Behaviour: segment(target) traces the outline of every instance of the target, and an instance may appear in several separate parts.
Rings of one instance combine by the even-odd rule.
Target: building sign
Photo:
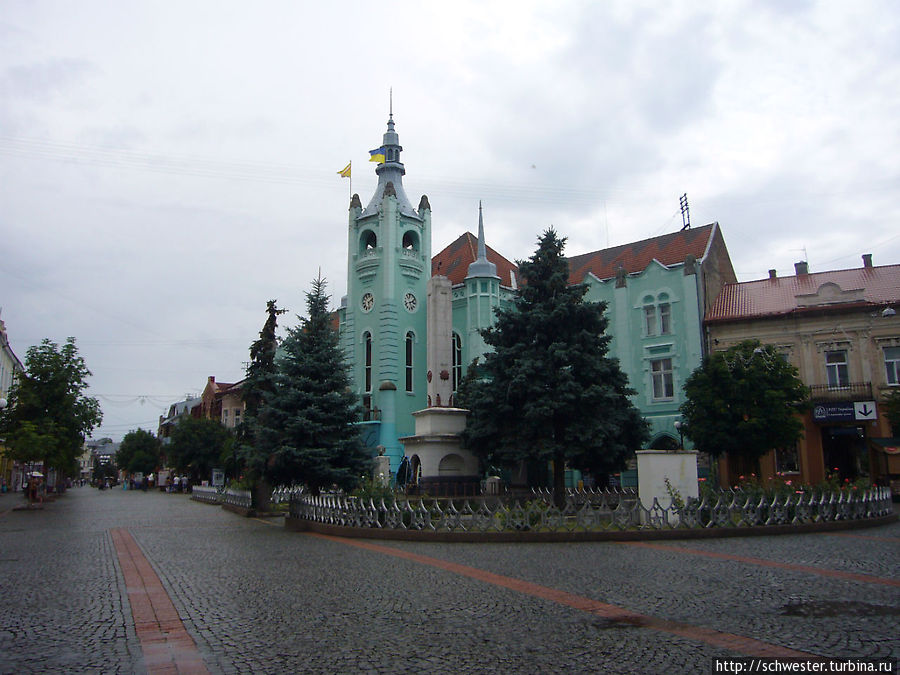
[[[865,402],[855,402],[854,405],[855,419],[859,421],[864,421],[875,420],[877,416],[876,413],[876,406],[874,401],[867,401]]]
[[[842,402],[831,402],[815,404],[813,408],[813,420],[817,422],[846,422],[875,420],[877,416],[876,406],[874,401],[855,402],[846,401]]]
[[[855,406],[853,402],[832,402],[828,403],[819,403],[814,406],[813,411],[813,420],[817,422],[833,422],[844,421],[848,422],[855,421]]]

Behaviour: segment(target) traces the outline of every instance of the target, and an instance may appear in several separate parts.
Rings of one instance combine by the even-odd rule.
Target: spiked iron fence
[[[554,532],[686,529],[752,527],[866,519],[890,515],[893,511],[890,489],[873,488],[865,491],[809,492],[768,497],[736,491],[720,492],[713,497],[689,498],[683,503],[663,508],[655,498],[650,509],[643,506],[635,491],[568,491],[565,508],[560,509],[553,504],[551,492],[535,491],[531,500],[510,502],[495,498],[452,500],[402,498],[373,500],[336,494],[314,496],[302,493],[291,494],[290,517],[332,525],[362,528],[456,532],[502,532],[528,530]]]

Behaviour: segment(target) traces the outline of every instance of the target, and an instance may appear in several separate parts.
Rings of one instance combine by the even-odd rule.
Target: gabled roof
[[[614,278],[620,265],[630,274],[644,271],[652,261],[656,260],[666,266],[683,263],[687,256],[692,255],[696,261],[702,261],[718,226],[717,222],[702,226],[623,245],[574,256],[569,258],[570,274],[569,282],[573,284],[582,283],[588,274],[592,274],[601,280]]]
[[[713,322],[748,319],[826,309],[877,307],[900,304],[900,264],[877,267],[873,266],[784,277],[769,278],[755,281],[726,284],[706,315],[706,322]]]
[[[468,274],[469,265],[477,259],[478,238],[470,232],[466,232],[432,258],[432,276],[438,275],[447,276],[453,285],[462,283]],[[496,265],[501,285],[512,287],[511,272],[515,273],[516,283],[519,283],[517,266],[506,259],[488,246],[486,250],[488,260]]]

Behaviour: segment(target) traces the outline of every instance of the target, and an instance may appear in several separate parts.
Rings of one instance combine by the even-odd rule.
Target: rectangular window
[[[827,382],[829,388],[835,389],[840,388],[845,388],[849,386],[849,377],[847,359],[847,352],[844,350],[834,350],[825,352],[826,360]]]
[[[886,373],[887,384],[895,386],[900,385],[900,347],[884,347],[884,354]]]
[[[652,305],[644,306],[645,334],[648,336],[652,336],[657,334],[656,307]]]
[[[799,473],[798,451],[797,446],[789,448],[780,448],[775,451],[776,467],[777,473]]]
[[[669,303],[661,303],[659,306],[659,316],[660,334],[666,335],[671,333],[671,320],[670,307]]]
[[[659,400],[670,399],[674,397],[674,386],[672,366],[672,358],[668,358],[651,361],[651,370],[653,394],[653,400]]]
[[[413,349],[414,337],[411,332],[406,334],[406,377],[405,388],[406,392],[413,392]]]

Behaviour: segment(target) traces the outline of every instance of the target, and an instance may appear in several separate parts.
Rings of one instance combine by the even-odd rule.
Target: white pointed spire
[[[484,229],[482,204],[479,200],[479,216],[478,239],[477,257],[475,261],[468,266],[467,278],[476,277],[497,277],[497,270],[496,265],[488,260],[487,256]]]

